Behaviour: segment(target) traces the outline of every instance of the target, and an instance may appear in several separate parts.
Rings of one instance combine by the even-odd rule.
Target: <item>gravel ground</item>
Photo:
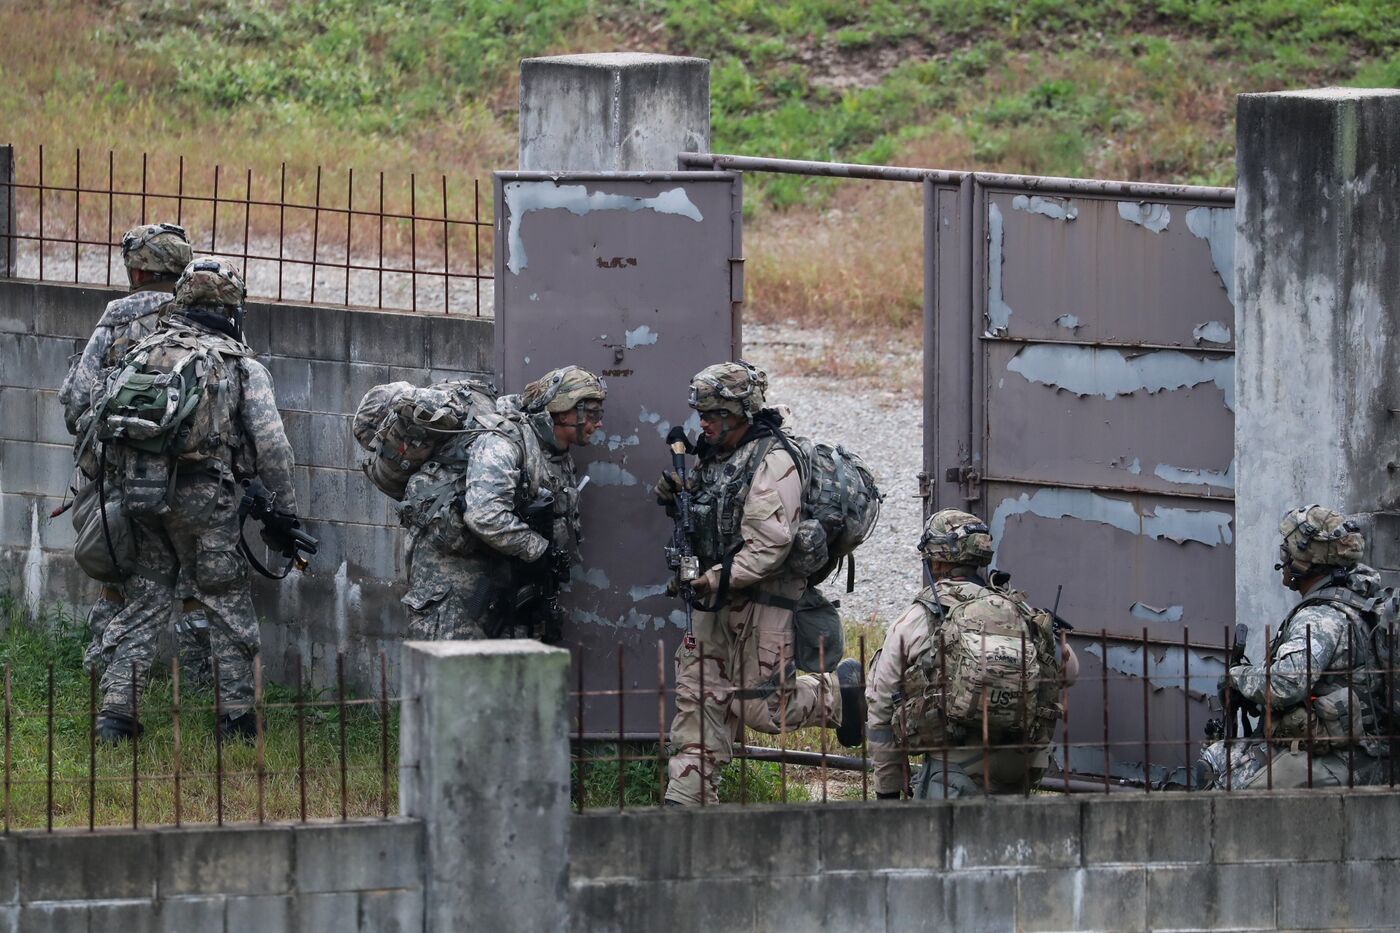
[[[857,579],[854,593],[844,594],[844,572],[822,587],[829,598],[840,598],[844,616],[863,621],[873,618],[888,625],[907,607],[920,585],[920,572],[914,548],[921,526],[920,502],[917,497],[917,475],[920,469],[923,419],[920,387],[921,348],[903,349],[857,341],[825,331],[802,329],[792,325],[744,325],[745,358],[770,373],[770,402],[789,405],[794,415],[791,424],[797,432],[830,443],[840,443],[866,460],[886,496],[874,535],[856,552]],[[814,361],[827,359],[836,351],[856,368],[880,372],[871,377],[813,375]]]

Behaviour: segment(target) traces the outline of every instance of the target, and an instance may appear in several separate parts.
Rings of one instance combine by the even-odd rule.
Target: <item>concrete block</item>
[[[0,339],[6,339],[8,335],[33,333],[35,324],[35,291],[38,285],[32,282],[0,280]]]
[[[18,845],[15,836],[6,836],[0,839],[0,904],[16,904],[19,899],[19,878]],[[4,930],[4,924],[0,921],[0,930]]]
[[[1162,862],[1205,862],[1211,859],[1211,797],[1182,793],[1169,795],[1109,795],[1083,798],[1083,864]]]
[[[306,305],[279,305],[267,317],[269,328],[267,347],[273,353],[283,356],[344,362],[350,359],[349,346],[350,319],[355,313],[343,309]]]
[[[823,871],[940,870],[945,867],[950,807],[873,802],[848,805],[833,805],[823,809],[818,822]]]
[[[423,929],[423,894],[421,890],[403,891],[362,891],[359,895],[359,930],[365,933],[420,933]]]
[[[1341,801],[1345,822],[1345,858],[1358,860],[1373,859],[1400,859],[1400,794],[1388,790],[1384,791],[1359,791],[1347,794]]]
[[[65,445],[71,447],[74,440],[64,424],[62,406],[59,402],[57,391],[0,386],[0,411],[5,414],[0,420],[0,439]]]
[[[93,931],[122,931],[122,933],[156,933],[161,930],[158,911],[158,902],[139,901],[119,904],[91,903],[88,909],[89,929]]]
[[[298,503],[309,519],[321,522],[352,522],[361,524],[381,526],[385,523],[384,506],[385,497],[372,487],[362,473],[358,470],[309,467],[309,498],[304,502],[299,496]]]
[[[1250,929],[1274,929],[1276,882],[1279,868],[1272,865],[1207,865],[1176,867],[1154,866],[1147,870],[1147,914],[1153,928],[1161,930]]]
[[[258,931],[262,933],[291,930],[294,896],[276,895],[272,896],[239,896],[229,897],[226,902],[226,929],[231,933],[235,931]]]
[[[1336,861],[1342,858],[1344,838],[1341,794],[1273,793],[1212,794],[1213,811],[1214,859],[1217,863],[1283,861]],[[1289,828],[1302,826],[1332,828],[1328,831],[1298,833]]]
[[[365,394],[376,385],[389,382],[389,366],[376,363],[336,363],[324,361],[310,361],[311,399],[306,410],[352,415]]]
[[[709,144],[709,62],[703,59],[635,53],[604,53],[525,59],[521,64],[519,163],[522,171],[583,172],[675,171],[678,151],[705,151]]]
[[[358,895],[354,893],[302,894],[295,899],[296,929],[302,933],[324,933],[328,931],[349,931],[358,929]]]
[[[822,875],[802,877],[755,878],[753,884],[753,931],[767,931],[847,929],[883,930],[884,877],[878,876],[845,876]],[[881,923],[874,925],[860,925],[840,924],[826,914],[827,884],[844,894],[848,892],[850,878],[858,878],[868,889],[863,894],[877,893],[880,903]]]
[[[118,262],[114,263],[113,278],[118,287],[78,285],[48,282],[32,284],[30,312],[33,317],[33,333],[68,338],[81,338],[85,343],[109,302],[130,294],[125,285],[125,273]]]
[[[687,877],[700,878],[736,877],[745,878],[813,875],[821,871],[821,836],[818,828],[820,815],[815,808],[709,806],[702,808],[689,808],[680,813],[661,811],[661,815],[689,820],[689,859],[685,869]]]
[[[1017,907],[1018,929],[1025,931],[1081,930],[1123,931],[1148,929],[1146,878],[1148,869],[1126,868],[1085,868],[1021,872],[1017,879]]]
[[[387,364],[404,367],[425,367],[428,363],[426,318],[417,314],[361,311],[354,313],[350,320],[349,358],[358,362]]]
[[[1277,921],[1280,928],[1322,929],[1394,928],[1397,914],[1392,895],[1400,878],[1400,865],[1390,861],[1380,862],[1340,862],[1324,864],[1279,866],[1277,892]]]
[[[225,899],[221,896],[203,897],[185,897],[163,898],[157,902],[157,928],[164,933],[201,933],[225,929]]]
[[[494,322],[486,319],[458,316],[431,316],[427,320],[428,365],[436,369],[490,373],[494,367]]]
[[[89,933],[89,907],[80,901],[75,903],[25,905],[20,911],[19,926],[20,933]]]
[[[217,830],[183,830],[164,832],[159,835],[160,868],[159,891],[162,897],[187,894],[278,894],[292,891],[292,833],[289,828],[257,827],[225,827]]]
[[[72,449],[67,446],[18,442],[8,442],[0,447],[0,488],[7,493],[27,493],[40,496],[61,497],[68,488],[73,470]]]
[[[265,361],[274,385],[274,393],[280,410],[311,410],[311,360],[273,356]]]
[[[887,879],[887,900],[886,929],[892,931],[925,931],[966,930],[991,931],[1014,930],[1016,926],[1016,872],[970,870],[938,874],[911,873],[890,875]]]
[[[20,897],[24,902],[93,899],[153,898],[156,893],[156,834],[149,832],[65,833],[23,836],[18,849]]]
[[[950,867],[954,869],[997,866],[1074,867],[1080,864],[1080,801],[1073,799],[1033,798],[1029,800],[970,800],[951,803],[951,832],[949,837]]]
[[[364,458],[364,452],[355,441],[351,433],[351,415],[288,410],[283,413],[283,423],[294,450],[297,463],[311,466],[345,468],[356,466]]]
[[[20,919],[22,908],[16,905],[0,907],[0,933],[16,933],[20,928]]]
[[[29,334],[20,334],[0,339],[0,385],[27,388],[58,390],[66,376],[70,360],[81,351],[84,340]]]
[[[412,888],[422,885],[423,826],[419,821],[397,820],[384,822],[296,826],[293,831],[295,851],[295,885],[298,892],[314,893],[371,889]]]
[[[244,342],[259,354],[271,352],[271,320],[297,306],[287,306],[274,302],[247,302],[243,327]]]
[[[390,382],[405,381],[418,386],[425,386],[437,381],[431,377],[430,370],[425,367],[407,367],[391,366],[389,372]]]

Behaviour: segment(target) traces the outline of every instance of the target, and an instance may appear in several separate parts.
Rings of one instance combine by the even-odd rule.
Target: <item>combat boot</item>
[[[140,724],[130,717],[123,714],[111,712],[103,712],[98,717],[95,730],[97,740],[105,744],[114,746],[141,735],[142,731]]]
[[[838,664],[835,671],[840,688],[841,704],[841,723],[836,730],[837,739],[844,747],[855,748],[863,745],[867,707],[863,687],[863,680],[860,662],[852,658],[846,658]]]
[[[218,728],[220,738],[225,741],[234,740],[251,743],[256,739],[256,726],[255,715],[249,710],[236,716],[226,714],[220,717]]]

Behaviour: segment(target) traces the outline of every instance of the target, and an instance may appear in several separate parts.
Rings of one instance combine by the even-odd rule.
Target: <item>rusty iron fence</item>
[[[1307,659],[1303,670],[1275,674],[1272,658],[1262,660],[1266,702],[1250,709],[1229,692],[1217,693],[1220,667],[1193,670],[1189,659],[1201,651],[1233,652],[1237,633],[1227,627],[1216,644],[1192,642],[1189,629],[1182,631],[1183,666],[1155,651],[1161,646],[1145,630],[1140,642],[1142,669],[1132,672],[1090,662],[1109,657],[1109,645],[1130,640],[1108,631],[1074,633],[1080,646],[1077,685],[1101,699],[1088,713],[1099,736],[1071,738],[1071,727],[1078,714],[1070,687],[1058,672],[1051,673],[1063,712],[1049,741],[1030,745],[1025,739],[991,740],[987,693],[980,694],[981,735],[975,725],[958,741],[916,742],[894,730],[904,769],[902,796],[909,797],[923,761],[941,765],[943,788],[932,787],[934,798],[946,795],[950,754],[975,760],[967,774],[982,788],[995,785],[998,793],[1232,792],[1274,790],[1274,759],[1290,750],[1306,754],[1306,787],[1341,784],[1335,770],[1324,771],[1314,758],[1330,752],[1334,768],[1346,767],[1345,787],[1397,783],[1398,738],[1381,726],[1366,726],[1364,744],[1316,734],[1317,680],[1327,677],[1348,691],[1348,721],[1360,724],[1369,714],[1353,705],[1365,701],[1394,709],[1398,672],[1382,663],[1371,665],[1376,693],[1367,697],[1354,681],[1358,669],[1314,670],[1312,629],[1306,627]],[[676,701],[674,671],[666,641],[658,640],[652,674],[658,685],[642,685],[626,663],[637,654],[618,644],[614,660],[595,662],[576,654],[571,768],[572,797],[575,811],[662,805],[668,782],[668,732]],[[719,802],[739,804],[871,799],[874,762],[863,730],[861,748],[842,753],[828,724],[761,737],[740,715],[730,761],[721,765]],[[1165,735],[1150,722],[1154,695],[1174,680],[1181,695],[1183,727],[1177,735]],[[1281,689],[1297,691],[1300,673],[1312,687],[1302,691],[1303,733],[1275,732],[1280,711],[1273,708],[1276,678]],[[1229,750],[1213,789],[1201,787],[1194,766],[1204,746],[1222,741]],[[1031,724],[1039,680],[1029,674],[1024,659],[1033,655],[1022,636],[1019,721]],[[611,704],[618,726],[613,732],[585,730],[585,702]],[[1114,774],[1116,760],[1141,758],[1143,774],[1153,774],[1153,763],[1168,763],[1167,779],[1154,781]],[[940,648],[931,653],[939,705],[947,711],[947,653]],[[616,667],[615,685],[584,689],[583,669],[587,667]],[[1114,731],[1124,717],[1107,715],[1111,705],[1128,703],[1134,693],[1139,728]],[[655,732],[628,730],[623,723],[636,722],[632,707],[655,710]],[[1394,622],[1374,631],[1371,641],[1390,652],[1397,644]],[[861,691],[866,687],[867,643],[861,635],[852,654],[862,663]],[[781,675],[774,701],[781,724],[789,688]],[[1348,632],[1347,657],[1371,651],[1373,646],[1356,644]],[[1194,704],[1210,696],[1213,716],[1201,717]],[[1069,646],[1068,632],[1056,635],[1062,652]],[[920,658],[903,657],[899,668],[906,670]],[[1007,780],[1006,762],[1013,762],[1018,775]],[[700,743],[708,746],[702,715]],[[996,766],[991,763],[997,752],[1007,753]],[[700,694],[707,692],[701,664]],[[595,706],[589,721],[600,719]]]
[[[288,700],[269,701],[265,695],[260,658],[254,660],[254,731],[251,742],[223,736],[217,724],[224,711],[215,690],[211,701],[189,703],[181,697],[181,666],[177,659],[170,662],[170,704],[146,707],[135,690],[132,695],[133,718],[142,725],[136,736],[110,748],[99,737],[99,674],[87,671],[88,702],[85,709],[57,708],[55,697],[55,665],[47,663],[46,702],[27,709],[14,702],[11,664],[3,667],[3,772],[0,801],[4,832],[61,828],[94,830],[112,826],[142,827],[331,819],[388,818],[396,813],[398,775],[397,722],[403,699],[389,693],[386,654],[379,652],[377,696],[353,697],[346,693],[344,653],[337,654],[337,686],[333,695],[309,694],[298,663],[297,687]],[[358,716],[361,736],[373,731],[375,748],[347,749],[347,727]],[[286,766],[268,760],[269,718],[277,720],[279,747]],[[325,756],[324,741],[314,744],[307,733],[319,727],[333,731],[334,755]],[[141,767],[147,759],[157,759],[170,770],[154,773]],[[251,767],[230,766],[232,758],[251,759]],[[212,682],[218,683],[218,662],[213,659]],[[57,759],[56,744],[65,743],[62,761]],[[161,735],[151,740],[152,727],[160,727]],[[206,764],[212,743],[213,767]],[[25,728],[37,720],[39,729]]]
[[[124,231],[137,224],[171,222],[186,227],[196,255],[219,255],[243,269],[251,298],[431,313],[492,314],[492,220],[479,183],[440,175],[404,178],[323,167],[301,173],[284,162],[272,178],[214,163],[208,173],[187,168],[185,155],[140,153],[139,163],[110,149],[95,158],[79,149],[58,156],[41,145],[31,154],[0,146],[0,198],[7,209],[0,211],[0,271],[12,277],[101,285],[126,284],[119,248]]]

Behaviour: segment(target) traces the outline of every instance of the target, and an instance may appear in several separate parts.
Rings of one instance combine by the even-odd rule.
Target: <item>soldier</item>
[[[991,583],[982,574],[994,554],[988,526],[970,513],[950,509],[937,512],[927,520],[918,548],[932,581],[889,629],[884,645],[875,657],[866,690],[868,746],[875,765],[875,789],[879,799],[959,797],[977,793],[1019,793],[1038,782],[1046,766],[1055,722],[1062,713],[1058,702],[1061,686],[1074,681],[1079,663],[1068,646],[1058,650],[1051,614],[1030,607],[1021,593],[1005,588],[1006,576],[993,571]],[[909,756],[923,753],[924,765],[911,779]]]
[[[698,603],[692,633],[676,651],[676,715],[672,723],[667,805],[717,802],[721,768],[729,761],[741,723],[771,735],[820,724],[836,727],[842,744],[859,745],[863,715],[859,710],[859,661],[843,660],[834,674],[798,676],[793,658],[793,613],[806,588],[806,577],[785,567],[801,511],[802,481],[792,456],[779,440],[783,416],[765,405],[766,375],[745,362],[729,362],[707,367],[691,380],[689,405],[699,413],[702,436],[696,447],[699,462],[692,477],[692,519],[696,527],[694,549],[705,571],[694,583]],[[679,480],[669,472],[656,484],[658,502],[673,509]]]
[[[192,250],[184,229],[176,224],[160,223],[134,227],[122,237],[122,257],[127,270],[131,293],[109,302],[82,353],[72,363],[59,393],[69,433],[79,435],[79,420],[89,408],[93,389],[102,386],[105,374],[123,358],[125,353],[156,329],[162,308],[171,298],[176,281],[192,259]],[[182,659],[195,680],[207,677],[209,651],[207,625],[201,616],[181,617],[177,625]],[[88,617],[91,640],[85,659],[91,665],[100,658],[103,631],[126,601],[120,584],[104,583]]]
[[[187,613],[200,611],[208,622],[223,714],[218,727],[223,736],[252,737],[253,662],[260,649],[246,562],[240,550],[239,481],[259,477],[273,495],[277,516],[294,523],[293,457],[276,404],[270,375],[241,340],[245,286],[236,268],[221,260],[203,259],[190,263],[176,284],[174,303],[157,331],[135,346],[108,380],[94,406],[96,436],[103,440],[107,488],[121,495],[136,550],[127,585],[128,601],[103,634],[102,651],[106,659],[98,733],[105,742],[117,742],[141,733],[132,702],[154,659],[157,634],[176,595]],[[180,407],[185,415],[154,431],[142,415],[165,404],[146,390],[152,373],[170,373],[182,399],[195,397],[185,377],[199,381],[198,405]]]
[[[1383,696],[1372,652],[1371,630],[1366,620],[1382,593],[1377,572],[1360,561],[1365,541],[1357,525],[1335,510],[1312,505],[1290,510],[1280,521],[1281,583],[1303,597],[1282,622],[1267,648],[1271,662],[1262,665],[1243,659],[1231,664],[1219,684],[1221,700],[1231,713],[1242,708],[1257,718],[1252,740],[1217,741],[1205,747],[1195,769],[1197,786],[1218,789],[1283,788],[1372,784],[1381,780],[1377,697]]]
[[[470,426],[411,479],[399,513],[409,529],[409,590],[402,599],[409,612],[408,637],[426,640],[499,638],[528,612],[545,611],[538,626],[523,622],[515,634],[558,641],[560,617],[535,588],[551,589],[566,578],[581,539],[578,511],[578,482],[570,449],[586,445],[602,424],[606,387],[597,376],[572,364],[555,370],[527,386],[521,395],[500,398],[496,412],[478,413]]]

